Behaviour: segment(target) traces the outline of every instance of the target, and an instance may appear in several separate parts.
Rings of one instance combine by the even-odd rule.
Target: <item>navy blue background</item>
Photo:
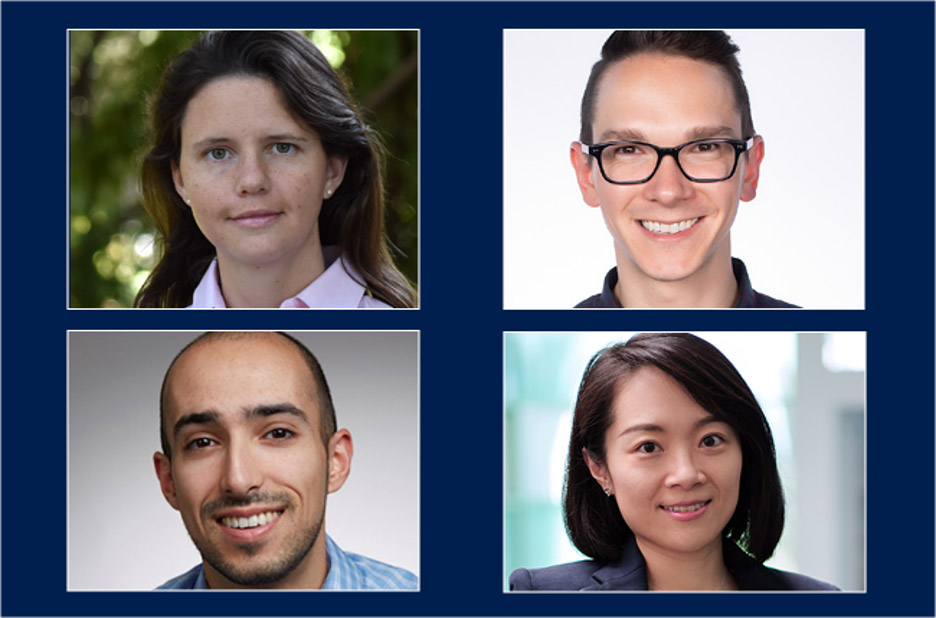
[[[2,501],[2,614],[7,615],[927,615],[933,615],[934,325],[934,11],[932,3],[435,3],[106,3],[3,3],[2,8]],[[502,311],[502,28],[608,28],[612,27],[723,28],[860,28],[866,31],[867,75],[867,298],[865,311],[690,311],[644,312]],[[144,310],[67,311],[67,28],[225,28],[229,27],[416,28],[421,30],[422,185],[421,190],[421,310],[384,312],[199,312]],[[509,330],[860,330],[868,332],[867,594],[595,595],[514,595],[502,593],[502,332]],[[66,331],[70,329],[419,329],[422,333],[422,522],[421,593],[264,594],[82,593],[66,592]],[[804,136],[834,157],[835,135]],[[459,140],[457,165],[435,153],[453,140]]]

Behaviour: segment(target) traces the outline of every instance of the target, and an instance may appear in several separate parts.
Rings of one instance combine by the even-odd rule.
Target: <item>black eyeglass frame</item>
[[[690,181],[700,183],[709,183],[722,182],[731,178],[736,171],[739,159],[741,154],[753,148],[754,137],[742,140],[719,138],[694,140],[678,146],[669,148],[659,147],[649,143],[637,141],[622,141],[606,142],[592,145],[580,143],[583,154],[593,156],[597,160],[600,172],[605,180],[611,184],[624,185],[644,184],[653,178],[661,163],[664,156],[672,155],[679,170]],[[678,153],[685,147],[701,143],[713,143],[711,142],[731,144],[734,148],[735,156],[734,164],[729,174],[723,178],[711,179],[701,179],[690,176],[683,168],[679,161]],[[655,167],[647,177],[641,180],[631,181],[616,181],[609,178],[604,169],[601,156],[604,149],[621,144],[632,144],[644,146],[651,148],[657,153],[657,159]]]

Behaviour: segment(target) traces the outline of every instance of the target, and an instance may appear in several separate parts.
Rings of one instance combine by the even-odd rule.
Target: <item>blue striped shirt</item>
[[[326,549],[328,564],[328,573],[321,589],[342,590],[416,590],[419,580],[412,572],[355,553],[343,551],[326,533]],[[208,589],[202,564],[198,564],[189,571],[162,584],[158,589]]]

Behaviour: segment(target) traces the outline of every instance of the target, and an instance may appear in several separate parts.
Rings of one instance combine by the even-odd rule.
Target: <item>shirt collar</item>
[[[328,572],[321,589],[354,590],[365,588],[364,573],[350,559],[348,555],[344,552],[332,538],[326,534],[326,551],[328,563]]]
[[[739,300],[736,308],[753,308],[758,306],[757,300],[744,263],[739,258],[732,258],[732,265],[733,273],[738,285],[739,291]]]
[[[192,589],[208,589],[203,565],[199,565],[200,568],[198,569],[197,576]]]
[[[328,266],[324,272],[296,295],[283,301],[279,308],[354,308],[362,305],[367,291],[359,274],[337,254],[337,247],[326,247],[323,252]],[[194,291],[191,308],[227,308],[221,289],[217,258],[212,261],[203,277]]]

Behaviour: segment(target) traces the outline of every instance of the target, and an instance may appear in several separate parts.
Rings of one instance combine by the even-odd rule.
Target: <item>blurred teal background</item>
[[[772,428],[786,500],[787,520],[782,540],[768,566],[801,572],[850,590],[865,590],[865,333],[712,332],[696,334],[719,348],[736,366],[758,399]],[[572,414],[579,383],[590,356],[608,344],[626,340],[635,333],[505,333],[505,590],[510,572],[519,567],[533,568],[585,559],[568,540],[563,526],[561,496]]]
[[[69,101],[70,137],[70,193],[69,216],[70,260],[70,307],[128,307],[155,263],[153,229],[139,199],[139,165],[146,150],[147,100],[168,61],[189,46],[200,31],[70,31],[70,82]],[[418,283],[418,31],[303,31],[348,80],[368,122],[380,132],[388,151],[385,179],[387,194],[387,227],[397,265],[412,282]]]

